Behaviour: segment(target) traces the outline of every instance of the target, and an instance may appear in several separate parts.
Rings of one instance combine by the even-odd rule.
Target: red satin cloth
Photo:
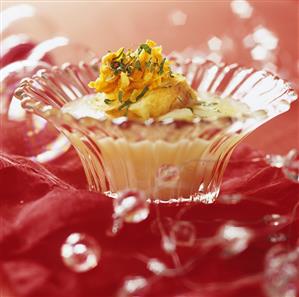
[[[171,258],[161,247],[161,235],[155,226],[158,212],[163,223],[165,217],[175,217],[183,207],[179,205],[167,206],[151,206],[150,216],[144,221],[138,224],[125,224],[116,237],[109,237],[106,231],[111,228],[113,211],[112,200],[98,193],[93,193],[86,190],[84,174],[75,153],[71,150],[67,155],[48,165],[47,169],[22,157],[0,153],[0,195],[1,199],[0,266],[15,296],[85,296],[116,296],[125,278],[133,276],[153,277],[153,273],[147,269],[146,264],[137,257],[141,255],[150,258],[156,258],[169,267],[174,267]],[[240,193],[248,198],[236,204],[224,204],[219,201],[210,205],[196,204],[187,208],[180,220],[192,222],[196,228],[196,236],[200,246],[190,247],[177,247],[177,253],[182,264],[191,258],[195,259],[194,265],[183,274],[172,277],[157,277],[150,287],[132,296],[193,297],[264,297],[263,282],[264,258],[266,253],[274,244],[269,241],[269,237],[272,233],[283,232],[288,238],[283,244],[291,248],[295,245],[299,235],[298,212],[292,224],[272,229],[264,225],[263,216],[274,213],[289,216],[298,200],[299,186],[284,177],[280,169],[272,168],[263,161],[262,154],[242,146],[234,154],[225,175],[221,194]],[[94,237],[101,248],[102,253],[99,265],[94,269],[85,273],[77,273],[72,271],[63,264],[60,255],[60,247],[68,235],[73,232],[84,232]],[[241,253],[230,257],[224,257],[217,246],[204,252],[199,247],[215,234],[220,226],[229,221],[234,221],[243,226],[251,228],[255,235],[248,248]],[[250,161],[259,157],[260,161]],[[193,285],[185,285],[192,280]]]

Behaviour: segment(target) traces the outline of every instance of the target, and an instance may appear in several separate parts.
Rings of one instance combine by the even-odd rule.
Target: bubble
[[[169,20],[172,25],[177,26],[182,26],[186,24],[187,20],[187,14],[185,13],[181,10],[174,10],[169,16]]]
[[[153,258],[148,261],[147,266],[148,270],[149,270],[155,274],[158,275],[163,275],[167,270],[167,268],[164,263],[163,263],[159,260],[155,258]]]
[[[229,4],[231,4],[231,8],[233,12],[241,18],[245,18],[243,19],[249,18],[251,17],[253,10],[253,9],[249,2],[245,0],[234,0]]]
[[[194,246],[196,239],[196,230],[195,226],[191,223],[187,221],[179,221],[174,224],[174,225],[171,230],[170,235],[173,240],[176,244],[177,246],[181,246],[188,247]]]
[[[119,292],[117,296],[120,297],[126,297],[136,293],[146,287],[148,284],[147,280],[144,277],[140,276],[134,276],[127,278],[124,282],[123,286]]]
[[[277,227],[283,225],[284,225],[288,222],[288,218],[284,216],[277,214],[269,214],[264,216],[263,219],[265,223],[266,224],[270,226]]]
[[[161,166],[160,166],[157,173],[157,182],[159,185],[168,186],[174,186],[178,181],[180,177],[180,171],[178,167],[174,165],[165,164]]]
[[[240,253],[246,249],[253,235],[251,230],[248,229],[248,228],[237,226],[227,223],[221,227],[218,233],[218,240],[223,249],[225,254],[232,255],[234,255]]]
[[[266,257],[264,273],[264,286],[267,296],[272,297],[296,297],[299,292],[299,248],[289,251],[285,250],[285,249],[278,245],[272,248],[267,254]]]
[[[88,235],[81,233],[71,233],[67,238],[61,248],[61,256],[64,263],[68,268],[78,273],[85,272],[89,271],[97,266],[100,259],[101,254],[101,250],[95,239],[94,239]]]

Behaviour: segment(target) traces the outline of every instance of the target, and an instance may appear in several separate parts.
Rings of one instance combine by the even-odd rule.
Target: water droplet
[[[275,234],[271,234],[269,237],[269,241],[272,243],[274,243],[285,242],[287,240],[287,236],[283,233],[273,233]]]
[[[23,205],[21,204],[24,204],[24,200],[20,200],[19,203],[19,204]]]
[[[165,164],[159,167],[157,174],[157,182],[159,185],[163,185],[165,187],[169,186],[173,186],[178,182],[180,175],[180,171],[178,167],[173,165]]]
[[[268,153],[265,157],[265,161],[272,167],[281,168],[284,166],[285,161],[285,157],[281,155],[269,154]]]
[[[219,202],[225,204],[235,204],[239,203],[242,199],[243,198],[241,194],[233,194],[229,195],[221,195],[218,199]]]
[[[101,251],[99,246],[95,240],[91,237],[85,234],[79,233],[71,233],[67,238],[61,248],[61,256],[64,263],[67,267],[76,272],[86,272],[96,267],[97,266],[101,255]]]
[[[253,236],[252,231],[247,228],[233,225],[228,223],[221,227],[218,233],[218,239],[223,248],[225,254],[228,255],[234,255],[240,253],[245,250],[248,246],[249,242]]]
[[[117,296],[120,297],[126,297],[131,296],[144,288],[148,285],[148,282],[144,277],[140,276],[133,276],[126,279],[125,280],[123,286],[120,290]]]
[[[264,216],[263,219],[265,223],[266,224],[271,226],[276,227],[286,224],[288,222],[288,218],[284,216],[277,214],[269,214]]]
[[[149,207],[145,193],[141,191],[133,190],[126,190],[121,192],[115,200],[114,198],[114,218],[120,218],[124,221],[128,223],[138,223],[144,220],[148,217],[149,213]]]
[[[177,222],[176,222],[171,230],[170,235],[177,246],[181,246],[190,247],[194,245],[196,240],[196,231],[195,226],[191,223],[187,221],[179,221]]]
[[[278,245],[276,245],[267,253],[266,257],[264,275],[264,285],[267,296],[272,297],[296,297],[299,292],[299,250],[293,249],[295,250],[288,251]]]
[[[149,260],[147,264],[147,268],[152,272],[157,275],[163,275],[167,270],[167,269],[164,263],[163,264],[160,260],[153,258]]]
[[[241,18],[245,18],[243,19],[249,18],[251,17],[253,10],[253,9],[249,2],[245,0],[234,0],[232,1],[231,2],[231,8],[233,12]]]

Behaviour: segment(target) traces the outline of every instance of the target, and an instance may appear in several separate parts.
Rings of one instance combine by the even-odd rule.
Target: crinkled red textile
[[[150,258],[157,258],[166,265],[173,267],[171,258],[161,247],[161,237],[157,227],[157,213],[163,222],[166,217],[174,217],[183,209],[181,205],[165,206],[167,205],[152,206],[149,218],[138,224],[125,224],[116,237],[112,237],[106,234],[112,224],[112,200],[104,195],[85,190],[84,176],[77,157],[71,150],[65,157],[44,167],[24,158],[2,153],[0,157],[0,189],[1,203],[0,266],[15,296],[74,296],[116,296],[125,278],[132,276],[152,277],[153,273],[147,269],[146,263],[140,260],[140,255]],[[233,221],[250,228],[257,234],[246,250],[236,256],[224,257],[217,246],[204,252],[198,247],[178,247],[176,251],[182,263],[194,258],[194,263],[186,272],[173,277],[157,277],[150,287],[139,292],[138,296],[214,297],[264,297],[263,282],[264,256],[273,244],[268,239],[271,232],[261,219],[264,215],[273,213],[289,215],[298,201],[298,185],[285,178],[279,169],[271,168],[263,161],[261,153],[254,151],[247,147],[241,147],[234,153],[224,179],[222,193],[241,193],[247,198],[236,204],[224,204],[219,202],[209,205],[195,204],[186,208],[180,219],[192,222],[196,227],[197,240],[203,244],[216,233],[220,226],[227,222]],[[77,273],[72,271],[63,264],[60,255],[60,247],[68,235],[73,232],[84,232],[94,237],[101,248],[102,253],[99,264],[95,269],[85,273]],[[287,241],[282,243],[291,247],[295,245],[299,235],[298,220],[298,212],[292,214],[297,216],[291,225],[276,228],[275,232],[284,232],[287,236]]]

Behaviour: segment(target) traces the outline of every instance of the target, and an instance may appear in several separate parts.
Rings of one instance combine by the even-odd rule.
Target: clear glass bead
[[[61,256],[64,263],[68,268],[76,272],[86,272],[94,268],[98,265],[100,258],[101,254],[101,250],[99,246],[95,240],[91,236],[81,233],[73,233],[68,236],[66,240],[63,244],[61,248]]]
[[[166,273],[167,268],[164,263],[163,264],[160,260],[153,258],[148,261],[147,266],[148,270],[149,270],[155,274],[158,275],[162,275]]]
[[[264,274],[264,285],[267,296],[272,297],[296,297],[299,292],[299,248],[289,251],[285,250],[285,249],[278,245],[276,245],[267,253],[266,258]]]
[[[299,155],[297,151],[298,150],[292,149],[294,150],[290,150],[286,157],[285,163],[282,169],[283,173],[284,173],[285,177],[292,181],[296,183],[299,183]]]
[[[121,219],[125,222],[130,223],[138,223],[144,220],[148,217],[149,213],[149,205],[145,194],[143,191],[133,190],[126,190],[119,193],[118,197],[114,201],[114,219]]]
[[[285,157],[281,155],[269,154],[268,153],[265,157],[265,161],[272,167],[281,168],[284,166],[285,161]]]
[[[221,227],[219,231],[217,236],[219,244],[221,245],[226,256],[227,255],[235,255],[242,252],[243,251],[247,248],[250,241],[252,237],[253,236],[252,231],[247,228],[233,225],[228,223]]]
[[[162,247],[165,252],[170,254],[174,252],[176,249],[176,241],[171,237],[167,236],[163,236],[162,239]]]
[[[126,278],[122,287],[119,291],[117,295],[117,297],[123,297],[136,296],[135,294],[139,292],[143,289],[148,285],[148,282],[144,277],[140,276],[134,276]]]
[[[277,227],[284,225],[288,222],[288,218],[284,216],[277,214],[269,214],[264,216],[263,219],[265,223],[266,224],[270,226]]]
[[[276,233],[269,235],[269,238],[268,238],[271,243],[278,243],[285,242],[287,240],[287,236],[283,233]]]
[[[221,195],[218,199],[219,202],[225,204],[235,204],[239,203],[242,199],[243,198],[241,194],[231,194],[227,195]]]
[[[187,221],[179,221],[174,224],[174,225],[171,230],[170,235],[173,240],[176,244],[177,246],[181,246],[190,247],[194,245],[196,240],[196,230],[195,226],[191,223]]]

